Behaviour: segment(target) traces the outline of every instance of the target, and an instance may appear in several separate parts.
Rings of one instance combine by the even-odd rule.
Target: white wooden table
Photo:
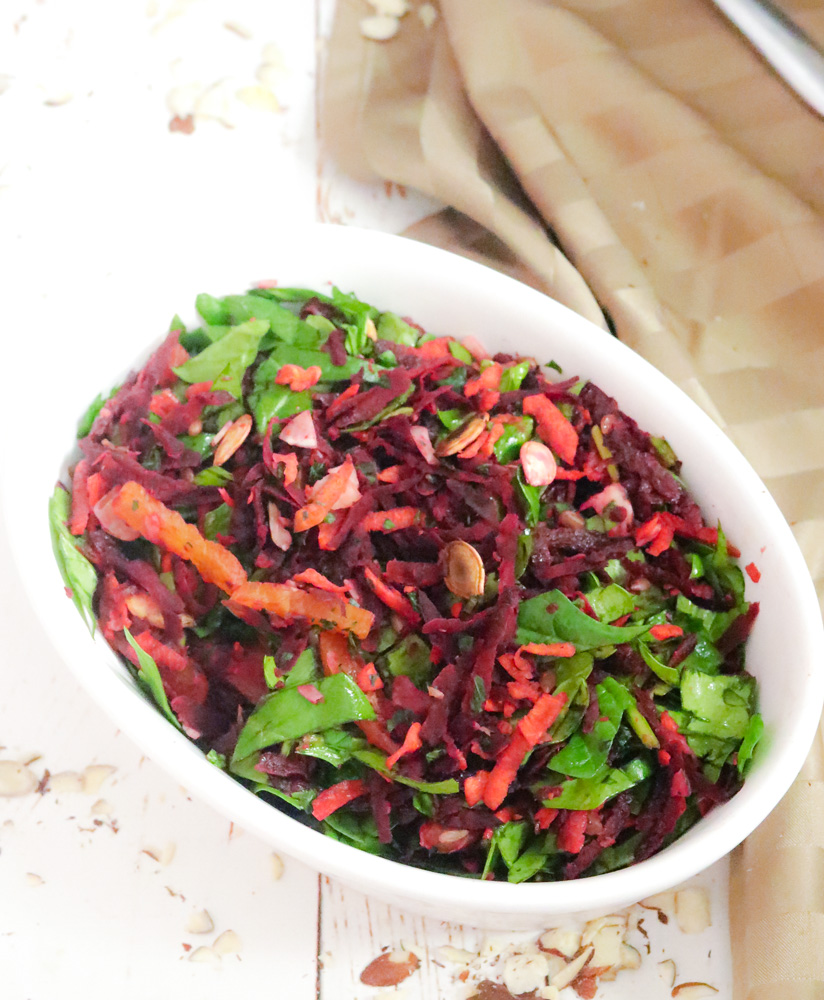
[[[4,433],[25,433],[26,407],[52,405],[56,427],[77,417],[36,396],[37,365],[47,363],[48,337],[71,336],[71,323],[96,320],[94,286],[113,270],[131,268],[137,293],[150,284],[155,248],[172,240],[182,255],[193,241],[214,239],[214,219],[253,219],[275,239],[279,224],[334,220],[397,232],[436,207],[414,194],[355,184],[321,159],[316,140],[316,73],[332,14],[333,0],[62,0],[6,0],[0,25],[0,237]],[[191,798],[113,726],[62,665],[59,653],[39,631],[33,610],[20,591],[3,524],[0,534],[0,759],[28,762],[42,788],[16,798],[0,798],[0,996],[5,1000],[51,1000],[58,996],[91,1000],[159,1000],[192,994],[203,1000],[249,995],[296,1000],[464,1000],[485,976],[500,982],[502,962],[528,935],[497,934],[421,919],[366,899],[285,857]],[[652,942],[638,972],[623,972],[598,994],[611,999],[670,996],[668,959],[675,960],[679,979],[710,982],[722,998],[731,995],[726,904],[726,866],[723,862],[697,880],[710,891],[714,924],[701,935],[684,935],[676,925],[647,920]],[[364,986],[359,973],[381,951],[405,946],[417,952],[422,966],[395,990]],[[447,944],[476,956],[462,966]]]

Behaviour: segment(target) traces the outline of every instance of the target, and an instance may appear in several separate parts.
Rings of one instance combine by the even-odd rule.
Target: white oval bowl
[[[773,809],[795,778],[811,745],[824,702],[824,632],[814,587],[792,533],[762,482],[716,424],[675,385],[616,339],[535,290],[480,265],[422,244],[376,232],[341,227],[309,226],[300,231],[185,250],[131,281],[124,275],[93,276],[83,294],[94,293],[97,308],[67,321],[65,328],[49,338],[50,364],[39,376],[37,396],[53,406],[31,408],[25,439],[13,441],[3,467],[17,471],[4,482],[4,502],[19,571],[36,611],[60,654],[95,700],[142,749],[197,796],[282,851],[362,891],[429,916],[510,930],[540,927],[561,916],[601,915],[677,884],[721,858],[743,840]],[[747,668],[758,678],[766,735],[742,790],[660,854],[628,869],[569,882],[513,885],[447,876],[375,857],[322,836],[256,796],[206,761],[199,750],[160,716],[101,637],[92,638],[66,595],[51,552],[46,507],[56,481],[72,456],[74,423],[93,397],[143,361],[176,314],[193,321],[195,295],[203,290],[218,295],[240,292],[260,280],[274,278],[281,284],[321,288],[333,283],[379,306],[410,316],[433,333],[476,337],[491,348],[559,362],[565,374],[589,378],[613,397],[646,431],[666,437],[682,461],[685,481],[711,523],[719,520],[741,553],[742,566],[755,561],[762,574],[758,585],[747,581],[748,599],[760,601],[761,611],[747,649]],[[112,308],[130,294],[129,310]]]

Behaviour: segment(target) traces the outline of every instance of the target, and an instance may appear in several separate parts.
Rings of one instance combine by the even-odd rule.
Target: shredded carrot
[[[102,474],[95,472],[88,476],[86,483],[86,488],[88,496],[89,507],[93,510],[95,506],[105,494],[107,490],[106,482]]]
[[[500,383],[503,370],[500,364],[493,362],[482,371],[479,376],[466,382],[463,392],[465,397],[469,398],[479,393],[484,389],[493,390],[498,390]]]
[[[539,436],[548,445],[553,448],[563,461],[570,465],[574,464],[578,443],[578,434],[564,415],[545,395],[537,394],[523,398],[523,413],[534,416],[537,422]]]
[[[546,830],[552,823],[558,814],[559,810],[546,807],[541,807],[535,812],[534,817],[537,825],[540,830]]]
[[[319,637],[319,652],[324,674],[328,676],[344,672],[357,683],[358,675],[363,666],[362,662],[351,652],[347,635],[341,631],[323,630]],[[370,743],[390,755],[398,751],[398,745],[389,734],[380,718],[381,696],[380,691],[365,692],[379,717],[374,720],[360,720],[355,723]]]
[[[492,422],[485,440],[477,453],[477,457],[483,460],[487,459],[491,457],[496,443],[502,437],[505,427],[503,423],[496,420]]]
[[[519,647],[519,652],[547,656],[566,658],[573,656],[576,652],[575,646],[571,643],[567,642],[560,642],[558,643],[529,643]]]
[[[312,812],[315,819],[319,821],[323,820],[336,811],[350,802],[366,793],[366,785],[361,779],[347,779],[329,787],[318,794],[312,802]]]
[[[296,453],[293,452],[286,454],[273,453],[271,457],[275,468],[281,463],[284,467],[284,486],[289,486],[297,479],[298,461]]]
[[[305,618],[314,624],[322,626],[329,625],[351,632],[361,639],[367,637],[375,616],[367,610],[348,603],[338,596],[319,589],[301,590],[289,584],[258,582],[249,581],[236,589],[231,593],[231,602],[259,611],[264,610],[282,619]]]
[[[185,395],[187,400],[191,400],[196,395],[211,391],[213,383],[212,381],[204,381],[202,382],[194,383],[187,386],[185,390]]]
[[[332,509],[334,505],[341,497],[349,484],[353,465],[351,457],[347,456],[346,461],[333,473],[328,474],[323,481],[317,483],[313,492],[311,502],[297,511],[294,520],[294,532],[303,532],[323,522]]]
[[[480,433],[478,437],[465,448],[461,451],[457,453],[457,458],[464,460],[476,457],[488,441],[490,436],[488,431],[485,430]]]
[[[189,660],[185,654],[165,644],[159,640],[149,631],[145,631],[134,637],[137,644],[154,659],[158,666],[174,671],[183,671],[189,664]]]
[[[450,357],[451,353],[449,345],[453,338],[439,337],[426,341],[414,350],[421,357],[432,359],[446,357]]]
[[[480,771],[472,775],[467,776],[464,781],[464,794],[468,806],[473,807],[482,800],[484,789],[488,780],[489,772],[484,771]]]
[[[510,742],[500,753],[490,774],[483,796],[484,802],[490,809],[495,810],[501,805],[528,751],[543,737],[566,703],[567,697],[563,692],[556,695],[544,693],[526,715],[518,721]]]
[[[81,535],[85,532],[92,507],[88,492],[88,481],[90,466],[89,460],[84,458],[77,463],[72,476],[71,505],[71,511],[68,525],[70,532],[74,535]]]
[[[683,629],[679,626],[672,624],[659,624],[654,626],[649,630],[654,639],[661,641],[676,637],[683,636]]]
[[[483,801],[486,806],[493,810],[497,809],[503,801],[530,747],[529,743],[517,727],[509,742],[499,754],[493,768],[490,772],[483,793]]]
[[[366,693],[384,688],[384,683],[377,670],[373,662],[371,662],[361,667],[357,674],[356,681],[360,689]]]
[[[294,364],[285,364],[280,369],[275,379],[276,384],[289,386],[289,388],[296,392],[305,390],[317,384],[322,375],[322,369],[315,364],[307,368]]]
[[[420,621],[420,616],[411,603],[402,593],[384,582],[371,568],[365,566],[364,575],[378,598],[391,609],[397,612],[408,621],[414,624]]]
[[[566,810],[558,834],[557,844],[560,850],[573,854],[578,854],[584,846],[586,829],[589,818],[589,812],[584,810]]]
[[[344,403],[356,395],[359,391],[360,387],[356,384],[351,384],[330,403],[325,412],[325,416],[328,424],[338,414]]]
[[[349,589],[344,585],[336,585],[322,574],[313,568],[308,568],[292,576],[292,582],[311,585],[328,592],[338,594],[339,596],[346,597]]]
[[[534,703],[538,701],[542,694],[540,686],[536,682],[514,680],[507,683],[506,688],[510,697],[515,700],[528,700]]]
[[[377,477],[378,481],[386,483],[397,483],[398,481],[402,466],[398,465],[393,465],[377,473]]]
[[[360,528],[367,532],[376,531],[387,533],[408,528],[417,525],[422,519],[422,513],[415,507],[399,507],[380,511],[374,511],[367,514],[360,522]]]
[[[193,563],[205,582],[215,584],[228,594],[247,582],[246,573],[237,558],[226,548],[218,542],[205,539],[194,525],[188,524],[182,516],[154,498],[138,482],[128,481],[110,492],[112,512],[130,527],[149,541]]]
[[[175,395],[170,389],[166,388],[154,394],[149,403],[149,409],[151,413],[161,418],[165,418],[180,405],[179,401]]]
[[[387,768],[391,769],[401,757],[409,754],[419,749],[423,745],[420,738],[421,722],[413,722],[410,726],[400,748],[394,753],[387,758],[386,763]]]

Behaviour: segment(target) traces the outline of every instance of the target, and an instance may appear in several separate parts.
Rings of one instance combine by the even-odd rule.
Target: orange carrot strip
[[[296,583],[303,583],[317,587],[317,588],[328,592],[337,594],[345,598],[348,592],[348,588],[343,585],[336,585],[322,574],[313,568],[308,568],[293,576],[292,581]]]
[[[90,462],[84,458],[77,463],[72,476],[71,511],[68,527],[72,535],[82,535],[85,531],[92,508],[88,492],[88,481],[90,466]]]
[[[554,820],[558,814],[559,810],[546,807],[542,807],[534,813],[534,818],[539,829],[544,830],[548,828]]]
[[[464,794],[468,806],[472,807],[477,804],[482,800],[484,790],[488,780],[489,772],[484,771],[480,771],[475,774],[467,776],[464,781]]]
[[[751,562],[745,566],[745,570],[750,578],[754,583],[758,583],[761,578],[761,573],[757,566],[754,562]]]
[[[584,846],[586,829],[589,818],[589,812],[584,810],[567,810],[565,814],[558,835],[558,848],[568,853],[578,854]]]
[[[487,780],[483,793],[483,803],[493,810],[497,809],[503,801],[530,747],[531,746],[517,727],[508,745],[501,751]]]
[[[88,478],[86,484],[89,505],[92,510],[107,491],[105,480],[101,473],[92,473]]]
[[[315,819],[319,821],[323,820],[343,806],[366,793],[366,787],[363,781],[359,779],[347,779],[329,787],[318,794],[312,802],[312,812]]]
[[[482,389],[495,390],[499,389],[503,369],[501,365],[493,362],[481,372],[479,376],[466,382],[463,392],[464,396],[468,398],[479,393]]]
[[[213,583],[229,594],[246,582],[246,573],[237,558],[220,543],[205,539],[194,525],[189,524],[176,512],[154,498],[137,482],[129,481],[109,492],[111,511],[130,527],[148,540],[192,563],[206,583]]]
[[[564,462],[570,465],[574,464],[578,443],[578,434],[564,415],[546,396],[539,394],[528,396],[523,400],[523,412],[536,418],[539,435],[544,442],[554,449]]]
[[[443,337],[439,337],[425,342],[414,350],[419,356],[432,359],[442,357],[451,357],[451,353],[449,345],[453,338]]]
[[[316,385],[322,375],[322,369],[315,364],[307,368],[294,364],[285,364],[280,369],[275,379],[276,384],[289,386],[293,391],[302,391]]]
[[[367,514],[360,523],[360,527],[366,531],[379,531],[386,533],[411,527],[420,522],[422,515],[418,509],[413,507],[399,507],[381,511],[375,511]]]
[[[519,652],[531,653],[538,655],[550,656],[567,658],[575,655],[576,650],[574,644],[567,642],[561,642],[557,643],[529,643],[519,647]]]
[[[399,476],[403,466],[397,465],[393,465],[377,473],[377,477],[378,481],[386,483],[394,483],[398,482]]]
[[[157,665],[173,671],[183,671],[189,664],[189,660],[185,654],[161,642],[150,631],[145,631],[134,637],[137,644],[154,659]]]
[[[356,395],[359,391],[359,386],[356,384],[351,384],[338,396],[332,401],[326,409],[325,414],[327,422],[337,415],[343,404],[349,399]]]
[[[340,466],[336,472],[328,474],[323,481],[318,483],[313,492],[313,498],[310,503],[296,512],[294,520],[294,531],[299,532],[305,531],[323,522],[332,509],[337,500],[341,497],[349,484],[351,474],[353,466],[351,457],[347,456],[346,461]]]
[[[245,582],[231,593],[232,602],[258,611],[263,610],[287,620],[297,617],[306,618],[316,625],[330,623],[336,627],[351,632],[361,639],[367,637],[375,616],[367,610],[346,602],[338,596],[318,589],[300,590],[290,584],[256,582]]]
[[[370,662],[362,667],[358,672],[356,680],[359,688],[366,693],[384,688],[384,683],[377,670],[374,663]]]
[[[364,575],[378,598],[386,605],[414,624],[420,621],[420,616],[409,600],[402,595],[399,591],[387,584],[367,566],[364,570]]]
[[[421,722],[413,722],[410,726],[400,748],[394,753],[387,758],[386,763],[387,768],[391,769],[401,757],[418,750],[422,745],[420,737]]]
[[[541,739],[560,712],[567,700],[567,696],[562,693],[557,695],[543,694],[526,715],[519,720],[510,742],[500,753],[490,774],[483,796],[484,803],[494,811],[500,807],[528,751]]]
[[[679,626],[672,624],[660,624],[654,626],[650,629],[650,633],[656,640],[661,641],[676,637],[683,636],[683,629]]]
[[[362,667],[362,662],[350,652],[347,635],[341,631],[323,630],[319,638],[319,651],[324,674],[328,676],[343,672],[357,682],[357,677]],[[363,720],[355,722],[370,744],[384,751],[388,756],[398,751],[398,746],[389,734],[380,718],[381,696],[378,692],[364,692],[380,717],[375,720]]]

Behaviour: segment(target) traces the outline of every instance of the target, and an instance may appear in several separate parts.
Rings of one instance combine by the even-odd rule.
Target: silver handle
[[[824,115],[824,54],[802,30],[769,0],[712,0],[715,4],[748,39],[764,58],[801,98],[820,115]]]

